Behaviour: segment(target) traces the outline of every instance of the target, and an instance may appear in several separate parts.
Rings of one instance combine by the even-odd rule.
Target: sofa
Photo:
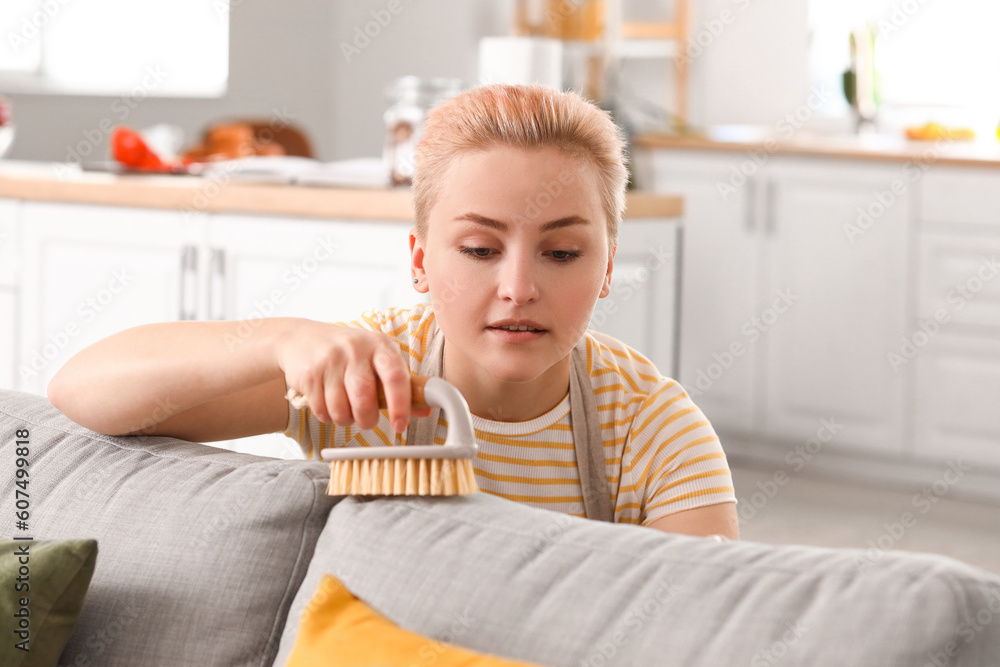
[[[565,516],[480,493],[462,497],[361,499],[326,495],[328,467],[320,462],[266,458],[164,437],[112,437],[92,432],[63,417],[44,397],[0,390],[0,447],[5,471],[14,471],[16,431],[27,432],[31,501],[29,532],[38,541],[96,540],[97,553],[89,588],[57,664],[67,666],[284,666],[297,642],[300,622],[323,577],[330,574],[375,612],[405,631],[483,653],[549,666],[665,665],[718,667],[732,665],[889,666],[1000,665],[1000,578],[946,557],[896,552],[871,560],[864,551],[717,541]],[[14,474],[0,480],[3,508],[14,508]],[[429,652],[404,664],[432,664],[437,654]]]

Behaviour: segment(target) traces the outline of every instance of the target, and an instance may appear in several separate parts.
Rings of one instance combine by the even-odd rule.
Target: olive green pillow
[[[0,615],[4,620],[5,636],[0,645],[0,665],[7,667],[55,667],[79,617],[96,562],[97,543],[94,539],[62,540],[8,540],[0,541]]]

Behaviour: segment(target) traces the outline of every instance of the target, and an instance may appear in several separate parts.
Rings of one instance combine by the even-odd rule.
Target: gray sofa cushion
[[[532,508],[480,493],[472,496],[437,499],[345,500],[336,506],[319,541],[312,565],[292,606],[276,664],[283,664],[293,643],[296,625],[323,572],[333,573],[358,597],[407,629],[474,649],[553,666],[653,665],[704,666],[751,665],[869,666],[943,664],[965,666],[995,664],[1000,653],[1000,579],[947,558],[890,551],[873,563],[865,560],[863,551],[732,543],[661,533],[649,528],[595,522]],[[978,617],[979,631],[967,622]]]
[[[108,437],[91,432],[65,418],[41,396],[0,391],[0,458],[9,472],[14,459],[14,429],[29,429],[31,510],[30,534],[37,539],[97,538],[100,554],[81,616],[59,664],[150,667],[186,665],[271,666],[287,610],[311,559],[315,542],[335,501],[325,494],[329,468],[323,463],[263,458],[168,438],[148,437]],[[0,479],[0,505],[13,508],[14,479],[11,473]]]

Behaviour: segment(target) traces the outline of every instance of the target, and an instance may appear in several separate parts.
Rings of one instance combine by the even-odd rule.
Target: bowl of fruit
[[[0,95],[0,159],[6,154],[14,140],[15,128],[14,128],[11,102],[6,98]]]

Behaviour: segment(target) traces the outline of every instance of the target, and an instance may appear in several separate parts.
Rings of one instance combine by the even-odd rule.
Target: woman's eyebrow
[[[472,212],[468,212],[454,218],[457,221],[467,221],[472,222],[504,232],[508,231],[508,226],[505,222],[497,220]],[[547,232],[556,229],[576,225],[589,225],[590,223],[587,219],[577,215],[572,215],[544,223],[540,228],[540,232]]]

